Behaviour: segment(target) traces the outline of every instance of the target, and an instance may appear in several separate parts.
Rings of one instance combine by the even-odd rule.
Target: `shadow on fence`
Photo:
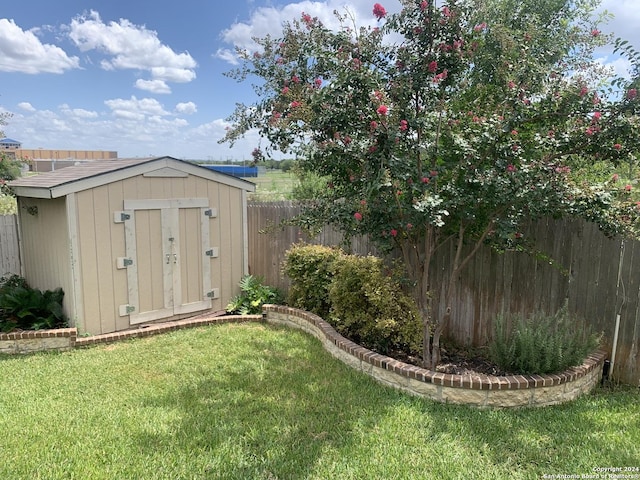
[[[489,248],[482,248],[462,273],[453,304],[454,314],[447,333],[462,344],[484,346],[491,336],[492,319],[499,313],[556,312],[567,300],[571,311],[589,322],[595,331],[604,332],[605,348],[611,353],[616,317],[620,316],[619,336],[613,374],[620,382],[640,386],[640,357],[637,350],[640,337],[640,242],[627,239],[611,239],[602,234],[595,225],[583,221],[569,220],[546,220],[531,224],[526,233],[535,243],[537,250],[546,254],[535,257],[519,252],[497,253]],[[300,212],[299,207],[290,202],[252,202],[248,207],[250,273],[264,277],[266,283],[287,290],[290,282],[280,272],[286,250],[298,241],[328,245],[341,245],[343,238],[340,233],[327,227],[317,237],[309,238],[300,228],[292,226],[277,227]],[[453,243],[433,262],[432,277],[435,285],[442,284],[449,274],[454,252]],[[365,238],[357,238],[348,247],[353,253],[364,254],[375,253],[375,247]],[[435,297],[434,310],[444,308]]]

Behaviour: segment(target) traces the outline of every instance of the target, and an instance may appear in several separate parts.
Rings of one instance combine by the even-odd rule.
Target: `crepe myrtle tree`
[[[257,38],[260,49],[254,53],[239,50],[243,63],[229,75],[241,81],[254,80],[258,99],[252,106],[238,105],[223,141],[232,143],[252,128],[258,130],[270,148],[297,155],[300,169],[326,178],[326,189],[306,205],[300,222],[335,225],[347,235],[366,234],[382,248],[401,251],[424,321],[423,365],[432,369],[440,360],[440,337],[453,312],[452,297],[458,275],[483,243],[502,249],[527,245],[522,225],[533,218],[573,215],[597,222],[608,235],[635,233],[639,207],[632,200],[631,186],[609,179],[600,183],[587,183],[571,169],[588,161],[624,162],[639,149],[637,81],[614,78],[593,59],[593,49],[608,42],[593,15],[596,3],[590,0],[469,0],[465,1],[401,0],[401,12],[389,15],[381,3],[372,6],[379,23],[373,27],[359,27],[350,13],[334,12],[342,28],[330,29],[306,13],[283,26],[282,38]],[[442,244],[453,239],[457,246],[449,280],[443,285],[432,284],[429,265]],[[431,310],[431,298],[439,298],[441,315]]]

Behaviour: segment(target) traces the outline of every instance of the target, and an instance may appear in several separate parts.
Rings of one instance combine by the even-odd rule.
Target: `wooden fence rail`
[[[613,373],[616,378],[625,383],[640,386],[640,356],[638,352],[640,337],[640,241],[607,238],[593,224],[570,220],[549,220],[533,223],[524,234],[533,241],[540,255],[533,256],[520,252],[497,253],[489,248],[482,248],[461,274],[454,297],[452,319],[447,333],[461,344],[485,346],[491,335],[493,318],[500,313],[556,312],[567,301],[571,311],[583,318],[597,331],[604,333],[605,347],[611,352],[616,320],[619,314],[619,337]],[[250,273],[264,277],[266,283],[286,290],[290,284],[279,271],[285,252],[293,243],[303,240],[309,243],[339,245],[343,236],[327,227],[317,237],[309,238],[297,227],[289,226],[278,228],[279,224],[299,213],[299,207],[289,202],[249,203],[249,257]],[[432,275],[434,285],[443,285],[450,274],[454,250],[453,243],[434,260]],[[358,238],[347,247],[353,252],[360,254],[375,253],[375,248],[364,238]],[[443,308],[436,293],[433,309],[440,312]]]

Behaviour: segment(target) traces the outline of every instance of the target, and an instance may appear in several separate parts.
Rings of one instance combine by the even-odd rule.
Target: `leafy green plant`
[[[596,349],[600,342],[600,336],[592,333],[584,323],[570,315],[566,304],[553,315],[537,313],[525,318],[521,316],[510,317],[501,315],[494,320],[494,337],[490,345],[490,356],[501,368],[512,373],[525,374],[540,374],[560,372],[569,367],[581,364],[589,353]]]
[[[324,318],[340,333],[363,346],[385,354],[396,350],[411,354],[419,353],[422,335],[420,316],[415,302],[403,292],[397,272],[385,266],[381,259],[371,256],[348,255],[338,248],[300,243],[287,250],[282,272],[292,280],[288,300],[289,305],[315,313]]]
[[[333,275],[333,263],[344,253],[339,249],[325,246],[300,243],[292,246],[287,252],[283,264],[283,273],[293,281],[289,290],[288,299],[289,305],[312,312],[326,319],[330,311],[329,290]]]
[[[229,313],[237,313],[243,315],[260,313],[262,305],[266,303],[280,303],[282,300],[282,294],[278,289],[263,284],[263,278],[251,275],[247,275],[243,277],[239,283],[242,293],[232,298],[225,310]]]
[[[415,303],[409,296],[403,293],[399,282],[393,271],[387,268],[379,258],[371,256],[342,255],[334,264],[334,276],[329,289],[329,299],[331,306],[329,321],[339,332],[362,345],[385,355],[395,350],[416,355],[420,350],[422,334],[422,325],[419,312]]]
[[[61,288],[43,291],[29,287],[25,279],[17,275],[6,277],[0,281],[0,331],[10,331],[16,328],[28,330],[48,329],[65,327],[68,323],[62,307],[64,293]]]

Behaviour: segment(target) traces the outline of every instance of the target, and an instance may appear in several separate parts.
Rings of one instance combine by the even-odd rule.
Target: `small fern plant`
[[[283,298],[282,294],[277,288],[265,285],[262,277],[258,277],[251,275],[245,275],[239,283],[241,293],[232,298],[226,308],[227,313],[244,315],[257,314],[261,312],[262,305],[268,303],[281,303]]]

